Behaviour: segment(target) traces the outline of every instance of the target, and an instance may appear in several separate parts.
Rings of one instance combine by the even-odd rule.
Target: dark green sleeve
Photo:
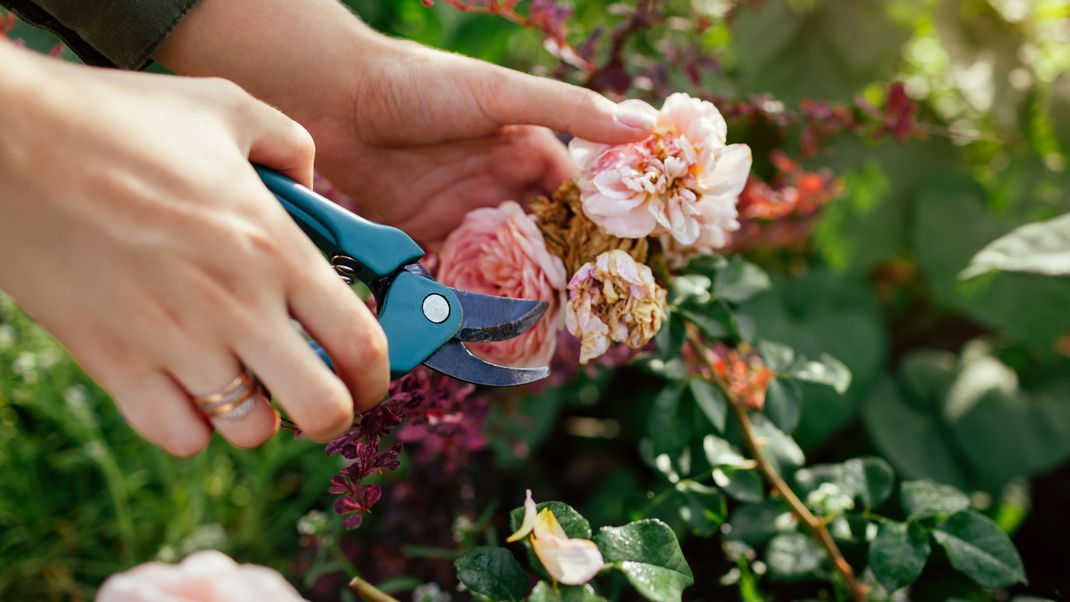
[[[6,6],[22,19],[36,26],[51,30],[88,64],[133,69],[145,68],[158,47],[197,0],[0,0],[0,4]]]

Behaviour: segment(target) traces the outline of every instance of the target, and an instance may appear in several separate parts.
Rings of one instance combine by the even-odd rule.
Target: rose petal
[[[715,164],[712,170],[702,175],[697,182],[700,193],[707,195],[739,197],[747,181],[752,163],[752,156],[750,148],[743,144],[733,144],[717,151],[714,157]]]
[[[532,547],[540,562],[552,578],[565,585],[580,585],[592,579],[606,564],[596,544],[592,541],[584,539],[572,539],[548,536],[539,537],[532,537]]]
[[[517,541],[528,535],[533,529],[535,525],[537,512],[536,508],[536,504],[533,500],[531,491],[529,488],[526,492],[526,497],[524,505],[524,515],[522,523],[519,529],[505,540],[510,543]]]

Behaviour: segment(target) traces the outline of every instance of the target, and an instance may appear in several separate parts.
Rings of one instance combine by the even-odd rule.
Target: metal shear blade
[[[522,385],[543,379],[549,375],[548,367],[529,368],[507,367],[491,363],[474,356],[460,340],[453,339],[440,347],[433,355],[424,361],[425,365],[435,370],[459,379],[479,385],[500,387]]]
[[[455,336],[459,340],[469,342],[484,342],[508,340],[521,334],[536,324],[545,312],[548,306],[546,302],[500,297],[452,289],[460,301],[464,313],[461,328]]]
[[[502,366],[488,362],[473,355],[463,342],[487,342],[508,340],[525,332],[537,323],[548,307],[546,302],[506,298],[452,289],[460,301],[464,315],[460,329],[454,337],[423,362],[426,366],[450,376],[476,384],[496,387],[523,385],[545,378],[550,373],[547,367],[523,368]]]

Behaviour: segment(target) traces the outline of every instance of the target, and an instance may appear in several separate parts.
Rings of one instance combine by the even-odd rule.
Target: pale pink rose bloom
[[[438,255],[439,265],[436,276],[439,281],[451,287],[499,296],[546,301],[549,305],[547,312],[534,327],[520,336],[501,342],[468,345],[476,354],[489,361],[505,365],[526,367],[546,365],[553,354],[560,325],[567,276],[561,259],[547,252],[544,240],[533,219],[515,202],[508,201],[495,208],[482,208],[470,212],[460,226],[449,235]]]
[[[654,134],[643,141],[619,145],[606,145],[575,139],[568,145],[579,172],[578,179],[585,213],[610,234],[626,238],[639,238],[654,235],[681,247],[694,247],[702,253],[727,245],[727,233],[738,229],[736,203],[748,177],[752,156],[748,146],[741,144],[726,145],[726,123],[713,103],[678,93],[668,97],[659,112]]]
[[[546,508],[539,512],[530,490],[526,490],[525,513],[521,527],[506,540],[512,543],[530,535],[529,541],[536,555],[543,567],[554,580],[566,585],[580,585],[590,580],[607,565],[594,541],[580,538],[569,538],[550,509]]]
[[[168,564],[156,562],[142,564],[128,571],[114,575],[105,582],[97,594],[96,602],[304,602],[304,598],[277,572],[266,567],[246,564],[240,565],[222,553],[215,551],[203,551],[191,555],[178,564]]]
[[[633,348],[641,348],[657,334],[665,317],[666,291],[658,286],[649,267],[637,262],[623,250],[612,250],[599,255],[594,262],[585,263],[571,279],[568,286],[569,295],[565,318],[566,329],[581,342],[580,363],[584,364],[606,352],[611,342],[623,343]]]

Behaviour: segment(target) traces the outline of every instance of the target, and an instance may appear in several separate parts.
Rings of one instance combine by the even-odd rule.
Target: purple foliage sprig
[[[355,417],[352,429],[328,444],[324,451],[330,455],[342,455],[350,463],[332,478],[329,492],[339,496],[334,503],[334,510],[345,517],[344,526],[348,529],[359,528],[364,517],[382,497],[381,486],[364,482],[374,474],[399,468],[402,443],[391,441],[395,429],[405,421],[403,442],[447,452],[442,456],[447,458],[481,449],[486,444],[482,436],[482,427],[486,416],[487,402],[471,398],[475,387],[421,367],[404,377],[392,382],[387,401]]]

